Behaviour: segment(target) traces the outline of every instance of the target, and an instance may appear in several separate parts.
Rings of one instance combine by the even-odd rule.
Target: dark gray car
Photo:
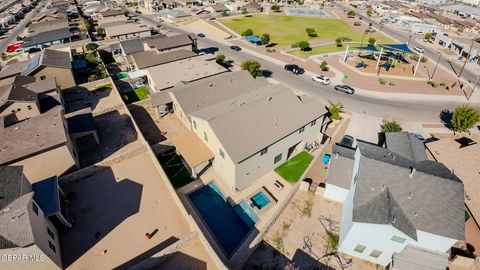
[[[355,91],[354,88],[351,87],[347,85],[337,85],[333,88],[337,91],[343,92],[349,94],[354,94]]]

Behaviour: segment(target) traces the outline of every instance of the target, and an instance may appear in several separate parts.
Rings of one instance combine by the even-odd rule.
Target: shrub
[[[451,120],[451,124],[452,128],[454,131],[463,132],[467,132],[476,125],[476,123],[480,121],[480,114],[477,110],[470,106],[466,104],[461,106],[456,107],[455,111],[453,113]]]
[[[342,40],[339,38],[337,38],[336,41],[336,46],[338,47],[342,47],[343,45],[342,44]]]
[[[366,13],[367,16],[370,17],[372,16],[373,12],[371,8],[369,8]]]
[[[101,27],[97,27],[96,30],[98,36],[104,37],[106,36],[105,29]]]
[[[241,11],[242,14],[244,15],[248,14],[248,10],[246,8],[242,8]]]
[[[386,83],[386,82],[383,78],[379,78],[378,81],[381,85],[385,85]]]
[[[330,119],[335,120],[341,120],[342,118],[340,114],[341,113],[343,112],[343,107],[342,103],[338,102],[339,103],[334,103],[330,101],[329,102],[329,106],[327,106],[328,115]]]
[[[347,14],[348,17],[351,18],[356,16],[356,13],[353,11],[348,11]]]
[[[94,43],[88,43],[85,47],[87,50],[92,51],[96,50],[99,46],[98,44]]]
[[[424,37],[424,38],[428,40],[433,39],[433,33],[426,33]]]
[[[299,48],[303,51],[309,50],[310,48],[310,44],[306,41],[300,41],[298,44]]]
[[[306,28],[307,35],[310,37],[317,37],[317,34],[315,29],[313,28]]]
[[[225,10],[224,9],[221,13],[222,16],[225,17],[229,16],[229,13]]]
[[[88,77],[88,82],[92,82],[97,80],[98,78],[96,74],[93,74]]]
[[[242,70],[246,70],[254,77],[258,76],[260,73],[261,64],[258,62],[254,60],[246,60],[241,63],[241,68]]]
[[[271,10],[275,12],[280,12],[281,10],[281,6],[277,4],[273,4],[271,7]]]
[[[389,132],[401,132],[402,130],[402,129],[401,125],[397,122],[393,120],[394,121],[391,121],[383,120],[381,127],[381,131],[384,133]]]
[[[95,55],[92,53],[88,53],[84,55],[86,56],[84,57],[87,62],[91,65],[95,65],[97,63],[97,59]]]
[[[320,65],[321,70],[323,71],[327,71],[329,70],[328,63],[326,61],[322,61],[322,63]]]
[[[241,36],[249,36],[253,35],[253,30],[249,28],[250,29],[247,29],[241,33]]]
[[[221,54],[219,54],[216,56],[216,60],[215,58],[216,63],[221,64],[225,61],[226,58],[225,55]]]

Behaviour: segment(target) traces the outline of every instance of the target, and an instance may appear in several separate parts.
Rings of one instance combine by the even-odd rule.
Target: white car
[[[323,85],[327,85],[330,84],[330,79],[327,77],[323,75],[314,75],[316,76],[312,76],[312,80],[319,83]]]
[[[419,46],[415,46],[414,49],[416,51],[420,53],[424,53],[424,49],[423,48]]]

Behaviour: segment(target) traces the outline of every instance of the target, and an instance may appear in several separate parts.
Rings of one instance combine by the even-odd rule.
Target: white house
[[[421,153],[421,146],[413,136],[398,133],[387,135],[387,148],[360,142],[352,157],[352,150],[337,146],[333,154],[327,180],[325,196],[343,202],[342,219],[340,230],[339,251],[386,267],[391,263],[393,254],[400,252],[408,245],[436,252],[447,252],[459,240],[464,240],[464,190],[463,183],[449,170],[443,164],[427,160],[425,152]],[[350,172],[342,174],[334,171],[344,169]]]
[[[256,180],[304,149],[307,144],[311,144],[320,136],[325,113],[324,105],[317,99],[307,96],[297,96],[289,89],[282,85],[271,85],[263,78],[254,79],[247,71],[237,71],[218,75],[211,78],[192,83],[178,85],[170,90],[173,103],[173,109],[186,126],[192,130],[215,156],[211,162],[213,169],[221,176],[221,180],[233,191],[243,190]]]

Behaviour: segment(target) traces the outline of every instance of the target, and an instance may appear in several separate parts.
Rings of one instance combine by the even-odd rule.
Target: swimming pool
[[[258,217],[247,203],[244,200],[237,205],[232,207],[217,186],[213,182],[196,190],[188,195],[196,209],[205,222],[210,231],[213,235],[217,243],[224,251],[226,257],[230,257],[235,250],[250,231],[258,220]]]
[[[259,209],[261,209],[267,206],[270,202],[269,198],[261,191],[252,197],[251,196],[251,200],[255,206]]]
[[[317,10],[298,9],[297,9],[290,9],[287,11],[289,15],[308,16],[325,16],[325,13],[321,11]]]

